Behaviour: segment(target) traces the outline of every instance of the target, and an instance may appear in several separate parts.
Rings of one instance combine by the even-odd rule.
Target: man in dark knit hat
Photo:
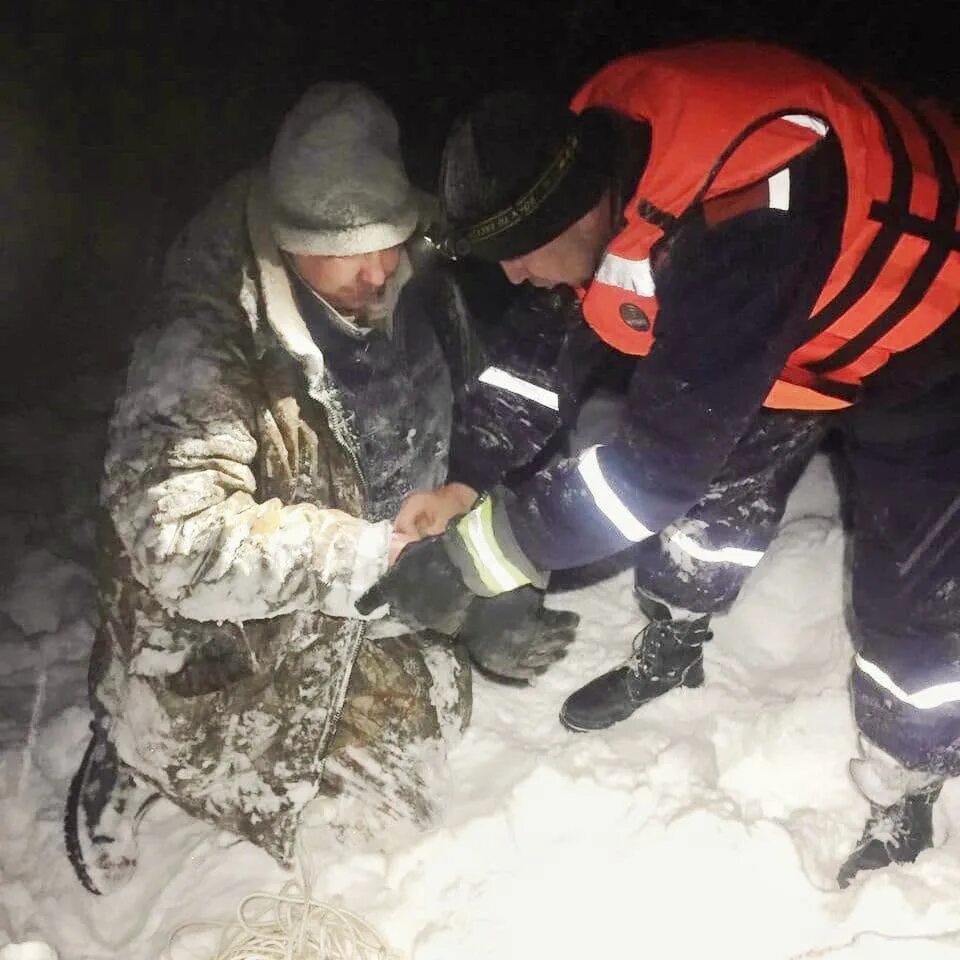
[[[876,87],[860,88],[826,67],[780,49],[751,44],[709,43],[623,58],[594,76],[567,107],[548,98],[510,92],[485,99],[455,127],[448,140],[442,168],[443,243],[449,255],[497,261],[511,282],[573,291],[575,318],[556,357],[486,370],[472,390],[481,443],[451,450],[451,486],[407,500],[396,526],[434,535],[409,547],[361,605],[389,601],[395,615],[449,629],[474,594],[495,595],[544,580],[549,570],[584,564],[632,547],[638,604],[647,620],[625,662],[567,698],[560,719],[572,731],[599,729],[624,720],[655,696],[704,683],[702,645],[711,638],[710,617],[730,605],[775,535],[789,492],[828,431],[841,433],[853,520],[851,629],[856,648],[851,690],[864,755],[851,765],[856,783],[873,806],[864,835],[837,878],[845,886],[859,870],[910,860],[931,843],[931,809],[944,778],[960,772],[960,589],[960,372],[957,127],[933,108],[905,104]],[[601,442],[512,486],[502,480],[521,458],[574,415],[585,387],[613,350],[633,366],[622,418]]]

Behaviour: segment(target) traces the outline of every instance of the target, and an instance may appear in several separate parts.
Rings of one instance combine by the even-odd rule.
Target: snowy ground
[[[960,954],[960,839],[925,854],[917,865],[867,876],[841,894],[833,884],[838,864],[860,833],[866,809],[847,779],[845,764],[855,741],[845,688],[849,651],[841,614],[841,535],[827,466],[818,460],[801,484],[780,538],[708,649],[706,688],[673,693],[608,733],[576,736],[564,732],[555,718],[564,695],[624,655],[637,623],[626,573],[554,599],[583,614],[582,637],[571,656],[529,691],[476,682],[475,724],[450,761],[440,824],[426,834],[395,835],[379,846],[345,849],[320,830],[309,838],[316,897],[341,903],[372,920],[401,955],[419,960],[479,960],[487,958],[582,960],[586,957],[857,958],[940,958]],[[60,832],[63,799],[86,737],[84,663],[92,636],[91,505],[109,386],[91,382],[65,390],[43,409],[0,418],[0,455],[6,460],[0,498],[0,942],[44,939],[66,960],[162,960],[170,931],[187,920],[229,920],[240,898],[258,889],[277,890],[288,877],[256,848],[219,835],[165,803],[155,806],[143,824],[140,871],[130,886],[110,900],[91,897],[76,883],[65,859]],[[960,821],[960,788],[949,783],[937,812],[941,834]]]

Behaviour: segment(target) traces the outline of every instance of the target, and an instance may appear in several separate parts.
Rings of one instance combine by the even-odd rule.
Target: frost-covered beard
[[[392,314],[392,305],[388,303],[387,288],[388,284],[385,284],[374,299],[355,312],[355,320],[359,326],[385,329]]]
[[[401,290],[413,274],[408,255],[402,251],[397,268],[371,302],[365,305],[354,313],[355,322],[359,325],[389,331],[392,324],[392,317]]]

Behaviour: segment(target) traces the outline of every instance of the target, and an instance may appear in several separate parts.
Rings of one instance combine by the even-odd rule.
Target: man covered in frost
[[[470,352],[469,336],[445,311],[427,269],[415,276],[408,251],[419,214],[400,160],[395,120],[381,100],[359,85],[329,83],[313,87],[283,122],[267,169],[241,174],[188,226],[169,254],[152,330],[138,343],[111,426],[102,495],[100,626],[91,665],[93,736],[72,786],[65,823],[68,849],[79,878],[92,892],[109,892],[128,879],[136,862],[136,825],[148,801],[162,793],[189,813],[258,844],[282,863],[289,861],[303,808],[319,794],[351,796],[386,817],[424,820],[430,812],[423,771],[469,719],[470,670],[461,650],[431,631],[411,632],[399,623],[359,617],[353,603],[385,570],[405,541],[392,532],[391,520],[410,489],[433,487],[445,479],[452,406],[451,374]],[[512,610],[492,618],[476,615],[461,637],[481,663],[485,624],[516,620]],[[572,618],[558,621],[533,670],[543,668],[572,637]],[[513,636],[543,637],[538,601],[526,604]]]
[[[449,252],[498,262],[511,282],[576,290],[580,312],[554,365],[490,376],[470,390],[487,429],[483,451],[454,457],[457,485],[407,503],[397,528],[443,534],[408,547],[371,598],[424,625],[447,621],[473,594],[494,595],[630,547],[635,551],[637,598],[647,622],[626,662],[585,685],[564,702],[560,719],[572,731],[597,730],[622,721],[660,694],[704,683],[703,652],[713,614],[728,607],[774,537],[791,488],[828,431],[841,441],[851,525],[851,626],[856,648],[851,691],[864,754],[852,763],[853,778],[873,807],[861,839],[837,876],[843,886],[862,870],[912,860],[932,842],[931,811],[945,777],[960,775],[960,236],[958,225],[960,129],[932,104],[912,104],[785,50],[749,43],[705,43],[626,56],[593,76],[569,104],[516,91],[486,98],[456,126],[447,143],[440,183]],[[572,413],[605,343],[633,366],[622,417],[599,444],[518,484],[502,481],[514,455]],[[497,420],[497,392],[539,412]],[[417,590],[428,567],[437,584],[431,591]],[[488,495],[470,510],[477,490]]]

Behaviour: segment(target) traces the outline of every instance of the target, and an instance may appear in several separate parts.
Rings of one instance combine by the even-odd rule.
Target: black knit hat
[[[605,112],[592,110],[576,115],[561,101],[525,92],[513,91],[490,95],[456,123],[446,143],[440,170],[441,246],[452,256],[474,255],[482,259],[499,261],[521,256],[548,243],[583,216],[594,206],[610,182],[613,166],[614,132]]]

